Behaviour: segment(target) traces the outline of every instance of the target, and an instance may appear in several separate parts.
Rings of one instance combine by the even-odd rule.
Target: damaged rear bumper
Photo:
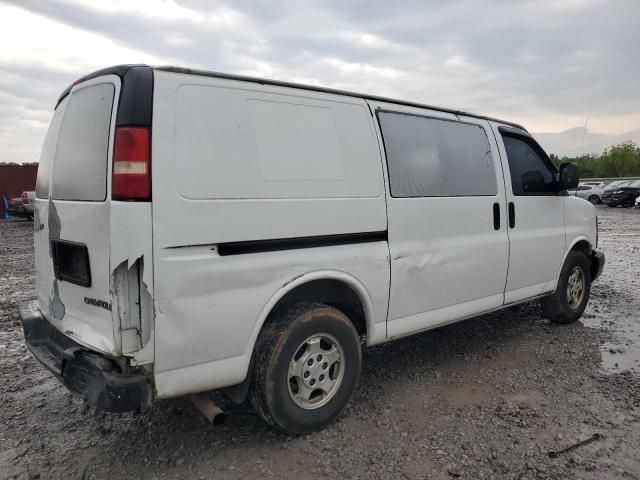
[[[149,377],[144,374],[123,373],[120,367],[114,362],[101,354],[87,349],[63,334],[52,326],[39,310],[36,300],[20,304],[19,312],[27,345],[35,357],[46,367],[71,391],[80,396],[88,403],[100,409],[113,412],[139,411],[149,407],[152,402],[152,387]]]

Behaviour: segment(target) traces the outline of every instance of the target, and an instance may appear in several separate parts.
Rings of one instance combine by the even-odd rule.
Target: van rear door
[[[55,327],[78,342],[107,353],[115,353],[115,347],[109,284],[109,204],[107,192],[108,166],[112,133],[112,118],[116,110],[120,83],[117,76],[104,76],[76,86],[57,108],[43,148],[38,176],[35,227],[35,257],[39,308]]]
[[[35,260],[38,307],[53,326],[80,344],[109,355],[134,354],[151,338],[151,211],[150,194],[134,196],[136,187],[145,184],[144,169],[150,169],[149,147],[152,70],[148,67],[122,66],[95,73],[73,85],[58,104],[43,146],[38,174],[35,219]],[[122,152],[126,159],[115,169],[123,175],[118,178],[119,201],[112,201],[112,167],[114,151]],[[145,129],[142,136],[148,144],[136,149],[136,134]],[[141,152],[147,155],[145,166],[137,165],[135,156]],[[141,71],[145,82],[127,80],[131,73],[139,80]],[[146,323],[143,333],[141,324],[143,307]],[[143,269],[146,254],[149,269]]]

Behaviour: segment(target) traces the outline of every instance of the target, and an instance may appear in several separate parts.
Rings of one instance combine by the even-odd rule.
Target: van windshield
[[[64,111],[56,148],[52,180],[52,198],[59,200],[100,201],[106,200],[107,166],[110,122],[115,88],[113,84],[106,83],[89,86],[76,91],[69,97],[69,102]]]

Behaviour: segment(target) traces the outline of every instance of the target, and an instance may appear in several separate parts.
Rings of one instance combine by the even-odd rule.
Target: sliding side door
[[[369,102],[377,118],[386,159],[388,177],[388,234],[391,259],[391,284],[387,336],[392,337],[458,320],[502,305],[507,272],[508,244],[506,221],[506,202],[503,176],[495,139],[487,121],[427,110],[373,102]]]

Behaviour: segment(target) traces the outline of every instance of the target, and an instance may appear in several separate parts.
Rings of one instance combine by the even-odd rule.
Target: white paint
[[[423,329],[477,312],[501,306],[509,256],[506,217],[506,204],[501,165],[494,136],[487,121],[470,118],[457,119],[483,128],[490,144],[498,194],[491,196],[394,198],[387,190],[389,246],[391,254],[391,287],[388,332],[391,337]],[[370,101],[371,108],[456,121],[455,115]],[[494,229],[493,216],[493,203],[499,203],[502,221],[499,231]]]
[[[515,204],[515,228],[508,228],[509,242],[509,266],[505,292],[505,302],[508,304],[520,301],[537,294],[553,291],[565,251],[565,197],[561,193],[541,196],[518,196],[513,194],[507,154],[499,130],[500,124],[491,122],[499,147],[499,151],[505,175],[505,185],[507,201]]]
[[[154,195],[154,242],[159,248],[251,240],[386,230],[386,220],[383,181],[373,123],[366,103],[360,99],[274,86],[157,71],[154,78],[153,155],[153,190],[163,195]],[[323,129],[322,138],[337,142],[321,148],[315,144],[309,146],[319,151],[300,157],[302,145],[282,146],[268,145],[267,151],[259,153],[256,132],[267,128],[264,111],[252,119],[249,101],[267,103],[275,124],[290,125],[289,113],[294,109],[297,120],[304,112],[313,112],[306,121]],[[283,167],[294,163],[301,164],[290,179],[281,180]],[[340,159],[327,157],[338,148]],[[292,156],[276,161],[276,153]],[[258,136],[263,145],[267,141],[262,131]],[[319,162],[328,163],[329,168],[312,165]],[[328,123],[328,111],[334,125]]]
[[[257,337],[276,303],[302,284],[321,279],[335,279],[353,290],[364,306],[368,346],[491,311],[554,291],[563,260],[571,247],[584,240],[595,247],[595,209],[585,201],[567,196],[521,197],[513,196],[504,146],[497,130],[499,124],[425,109],[371,102],[370,107],[471,123],[480,127],[488,136],[497,187],[497,195],[478,197],[392,198],[389,192],[384,143],[376,120],[364,99],[283,87],[155,71],[152,142],[153,203],[54,201],[62,223],[61,238],[88,244],[93,282],[90,289],[59,282],[60,296],[67,312],[62,320],[54,320],[47,306],[54,278],[48,251],[48,199],[36,199],[39,216],[35,237],[38,300],[42,311],[57,328],[89,348],[115,356],[129,355],[133,365],[152,365],[158,399],[235,385],[245,379]],[[381,231],[388,231],[388,241],[220,256],[217,245],[228,242]],[[127,316],[136,287],[114,282],[117,267],[126,272],[138,262],[144,263],[141,287],[146,293],[140,318]],[[85,304],[84,297],[115,301],[113,312]],[[516,204],[516,227],[508,228],[507,202]],[[493,203],[499,204],[501,221],[498,231],[493,226]],[[113,82],[118,96],[120,82],[114,77],[103,77],[90,82]],[[106,190],[110,192],[112,162],[109,152]],[[45,156],[56,150],[54,141],[46,143]],[[108,143],[112,152],[114,122]]]
[[[36,231],[34,239],[36,255],[36,271],[38,279],[38,300],[40,308],[55,327],[81,344],[109,355],[118,355],[120,351],[121,337],[112,316],[112,312],[106,309],[85,303],[84,298],[91,298],[111,303],[110,266],[109,254],[112,243],[110,239],[110,216],[111,210],[109,201],[67,201],[51,199],[54,166],[49,171],[49,199],[37,199],[39,222],[43,228]],[[86,244],[88,250],[92,282],[91,287],[84,287],[64,281],[56,281],[60,300],[64,305],[64,318],[54,318],[53,312],[49,310],[49,302],[53,294],[54,277],[52,260],[49,255],[49,216],[52,212],[53,205],[60,221],[60,239]],[[75,85],[68,98],[59,108],[65,108],[73,98],[74,93],[93,86],[108,83],[114,85],[115,91],[112,115],[114,119],[117,111],[120,86],[120,79],[116,76],[104,76]],[[110,191],[111,154],[113,147],[114,122],[112,120],[110,128],[107,159],[108,170],[105,174],[107,183],[106,190]],[[43,152],[51,161],[55,160],[53,152],[57,149],[57,140],[47,144],[48,152]]]
[[[352,287],[361,297],[366,308],[367,320],[373,334],[371,341],[384,341],[384,327],[386,319],[389,275],[388,250],[385,241],[375,243],[228,256],[220,256],[208,246],[156,250],[155,278],[156,323],[155,350],[156,388],[166,395],[179,395],[174,385],[165,382],[164,372],[198,366],[195,371],[201,371],[201,365],[235,357],[243,357],[236,364],[242,366],[239,371],[225,373],[241,381],[246,374],[254,343],[261,326],[273,305],[289,291],[303,283],[322,278],[335,278]],[[208,390],[225,386],[218,377],[214,383],[208,383]],[[201,385],[202,379],[193,379]]]

